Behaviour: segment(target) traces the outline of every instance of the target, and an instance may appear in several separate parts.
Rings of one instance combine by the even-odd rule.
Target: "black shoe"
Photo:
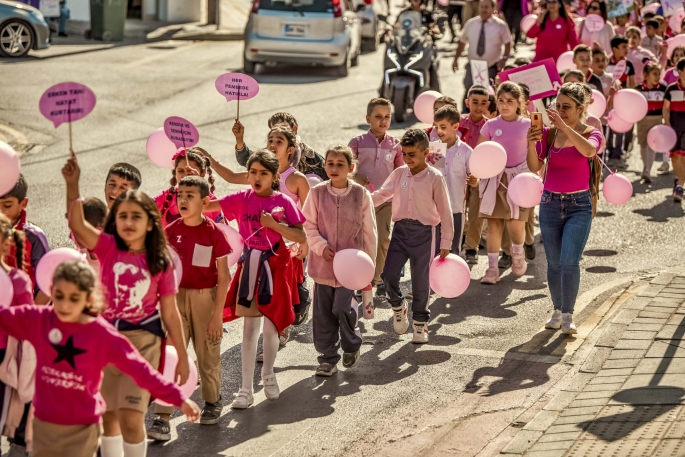
[[[306,323],[308,319],[308,314],[310,305],[308,302],[299,313],[295,313],[295,319],[292,325],[293,326],[297,327],[302,325]]]
[[[530,261],[534,260],[536,256],[536,249],[534,244],[529,245],[524,243],[524,247],[525,255],[526,259]]]
[[[222,407],[221,400],[216,403],[212,403],[206,402],[203,409],[201,413],[200,424],[207,425],[213,425],[218,423],[221,415]]]
[[[474,265],[478,263],[478,255],[477,251],[472,249],[469,249],[465,251],[465,259],[468,265]]]
[[[336,365],[324,362],[320,364],[315,373],[316,376],[320,376],[329,377],[336,373],[338,370]]]
[[[360,355],[360,350],[358,350],[352,353],[345,353],[343,354],[342,363],[345,368],[350,368],[354,367],[359,359]]]
[[[505,254],[507,253],[502,253],[502,255],[499,260],[498,263],[498,268],[502,269],[506,269],[511,268],[513,262],[512,257],[512,256]]]
[[[376,286],[376,296],[380,298],[386,298],[386,287],[384,283],[381,283]]]
[[[169,421],[167,421],[158,417],[154,420],[152,425],[147,431],[147,437],[156,441],[169,441],[171,438]]]
[[[59,31],[58,36],[63,37],[68,37],[68,34],[64,32],[60,32]]]

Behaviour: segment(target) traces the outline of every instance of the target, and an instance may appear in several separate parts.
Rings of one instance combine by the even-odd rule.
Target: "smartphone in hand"
[[[542,113],[538,112],[531,112],[530,114],[532,127],[535,127],[541,131],[542,131],[543,127],[543,122]]]

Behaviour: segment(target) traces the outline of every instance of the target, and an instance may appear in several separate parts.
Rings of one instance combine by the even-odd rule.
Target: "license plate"
[[[285,27],[285,35],[288,36],[305,36],[306,34],[306,27],[305,25],[293,24],[286,24]]]

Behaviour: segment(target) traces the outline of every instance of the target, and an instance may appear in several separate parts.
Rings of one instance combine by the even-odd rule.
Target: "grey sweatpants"
[[[314,293],[313,329],[314,345],[319,354],[318,363],[326,363],[337,364],[340,359],[339,348],[342,347],[343,352],[349,353],[356,352],[362,344],[362,339],[358,324],[358,303],[353,291],[342,287],[337,288],[316,283]]]
[[[439,240],[434,238],[435,229],[431,226],[425,225],[416,220],[404,219],[395,222],[382,276],[385,284],[388,300],[392,307],[399,307],[405,298],[400,289],[400,280],[402,270],[408,259],[410,263],[413,300],[412,304],[413,320],[419,322],[428,322],[430,316],[428,306],[430,292],[429,279],[429,270],[430,264],[435,255],[436,245],[439,245]]]

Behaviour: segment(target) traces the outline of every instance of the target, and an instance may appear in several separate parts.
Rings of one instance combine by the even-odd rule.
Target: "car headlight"
[[[40,11],[36,10],[31,10],[30,13],[37,21],[44,23],[46,23],[46,21],[43,15]]]

